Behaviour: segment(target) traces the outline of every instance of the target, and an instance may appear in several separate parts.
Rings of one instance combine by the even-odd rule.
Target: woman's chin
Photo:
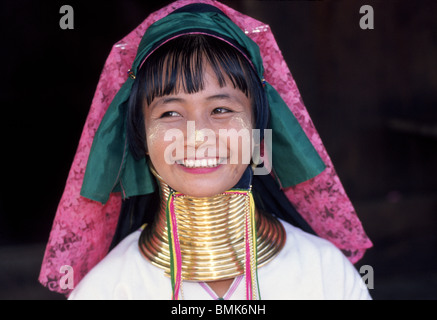
[[[188,187],[181,186],[179,189],[174,189],[181,193],[188,196],[195,197],[210,197],[224,192],[230,189],[231,188],[219,188],[211,187],[211,185],[208,186],[208,187],[202,184],[198,184],[200,185],[191,185]]]
[[[210,168],[188,168],[182,165],[176,164],[171,171],[164,172],[161,176],[166,183],[173,189],[183,194],[194,197],[210,197],[227,191],[237,184],[243,173],[244,173],[245,167],[237,167],[233,165],[225,164]]]
[[[217,176],[207,174],[203,175],[197,175],[195,178],[191,177],[191,179],[188,178],[180,182],[173,185],[169,184],[173,189],[183,194],[194,197],[210,197],[227,191],[233,187],[236,183],[231,182],[231,185],[229,181],[219,181],[224,176]]]

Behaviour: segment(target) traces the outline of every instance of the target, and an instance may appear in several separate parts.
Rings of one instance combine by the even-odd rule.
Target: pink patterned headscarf
[[[61,267],[66,265],[71,266],[74,271],[74,283],[78,283],[108,252],[116,227],[121,207],[121,194],[112,193],[109,200],[105,205],[80,196],[80,191],[93,138],[106,111],[115,95],[126,80],[128,70],[132,64],[140,41],[149,26],[178,8],[193,3],[205,3],[215,6],[221,10],[251,38],[260,48],[265,70],[265,78],[278,92],[289,107],[314,147],[326,165],[326,169],[313,179],[283,190],[291,203],[319,236],[330,241],[343,251],[352,263],[356,263],[372,244],[364,231],[361,223],[336,173],[329,157],[304,105],[297,87],[268,25],[240,13],[218,2],[210,0],[179,0],[153,13],[133,31],[113,46],[102,72],[91,106],[55,217],[43,260],[39,281],[53,291],[69,294],[71,290],[62,286],[60,282],[64,274]]]

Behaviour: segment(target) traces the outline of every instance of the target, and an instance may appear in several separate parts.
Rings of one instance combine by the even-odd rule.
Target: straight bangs
[[[140,79],[140,86],[144,88],[143,95],[143,100],[148,106],[156,98],[181,92],[188,94],[196,93],[204,89],[204,74],[206,69],[209,65],[214,72],[220,87],[230,84],[235,88],[241,90],[246,96],[251,97],[249,80],[253,77],[252,68],[247,59],[237,49],[223,41],[214,37],[198,34],[179,36],[162,45],[151,54],[144,63],[139,73]]]

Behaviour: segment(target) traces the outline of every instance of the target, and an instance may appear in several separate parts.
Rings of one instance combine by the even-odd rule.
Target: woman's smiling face
[[[238,183],[248,165],[251,152],[251,135],[253,123],[252,100],[228,81],[224,86],[220,86],[216,77],[210,67],[206,67],[204,75],[204,89],[190,94],[179,91],[178,93],[155,98],[149,105],[145,105],[144,110],[147,146],[150,159],[156,171],[169,186],[175,190],[184,194],[196,197],[212,196],[230,189]],[[194,126],[196,131],[190,130]]]

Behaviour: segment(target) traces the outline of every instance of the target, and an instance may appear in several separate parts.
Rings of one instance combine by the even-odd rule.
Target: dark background
[[[437,291],[437,110],[437,1],[418,0],[414,1],[370,0],[270,1],[222,1],[240,11],[270,25],[303,97],[304,101],[351,199],[374,246],[356,266],[371,265],[374,271],[374,288],[371,293],[375,299],[437,299]],[[37,282],[41,260],[54,216],[104,62],[113,44],[125,36],[146,18],[148,14],[171,2],[137,0],[115,1],[57,1],[3,0],[0,5],[1,41],[1,157],[2,179],[0,197],[0,299],[62,299],[60,295],[48,291]],[[62,30],[59,26],[60,6],[70,4],[74,10],[74,30]],[[362,30],[359,26],[360,15],[359,10],[362,5],[371,5],[374,10],[374,30]]]

